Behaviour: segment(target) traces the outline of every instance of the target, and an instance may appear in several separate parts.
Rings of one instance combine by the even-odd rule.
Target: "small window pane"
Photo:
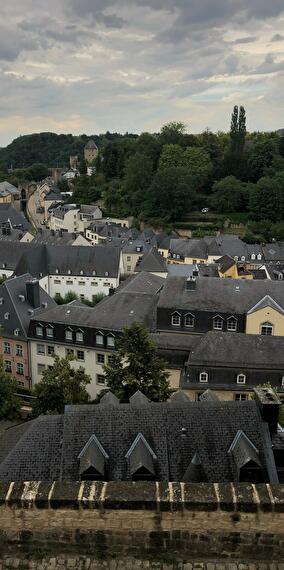
[[[172,314],[172,319],[171,321],[173,326],[180,326],[181,319],[180,316],[181,315],[175,314],[173,316]]]
[[[72,341],[73,339],[73,334],[71,330],[66,330],[65,333],[65,339],[68,340]]]
[[[273,326],[272,324],[267,322],[261,325],[261,335],[266,336],[272,336],[273,334]]]
[[[84,355],[84,351],[78,350],[77,353],[77,360],[82,361],[86,360],[85,359]]]
[[[213,320],[213,329],[216,330],[222,330],[223,328],[223,319],[220,317],[215,317]]]
[[[108,336],[107,339],[107,346],[112,347],[114,347],[115,343],[115,340],[113,336]]]
[[[45,355],[45,346],[42,344],[37,344],[37,354]]]
[[[204,383],[208,382],[208,374],[205,372],[201,372],[199,378],[200,382]]]
[[[79,342],[83,342],[83,333],[79,331],[77,331],[76,334],[76,341]]]
[[[104,339],[102,335],[98,334],[96,336],[96,344],[101,345],[105,344],[104,343]]]
[[[43,328],[41,326],[37,326],[36,329],[36,336],[43,336]]]

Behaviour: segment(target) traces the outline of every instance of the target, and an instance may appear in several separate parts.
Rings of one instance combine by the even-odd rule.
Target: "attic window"
[[[9,320],[10,316],[10,313],[6,312],[4,315],[4,319],[7,320]]]
[[[233,332],[235,332],[237,329],[237,319],[234,317],[229,317],[227,321],[227,330]]]
[[[223,328],[223,318],[218,315],[213,318],[213,329],[216,330],[222,330]]]
[[[99,345],[103,345],[104,343],[104,338],[102,334],[101,333],[97,333],[95,339],[96,337],[96,344]]]
[[[97,437],[93,434],[82,450],[78,457],[80,464],[79,469],[79,473],[81,480],[86,481],[93,481],[97,480],[104,481],[106,480],[106,464],[109,457]]]
[[[241,259],[242,262],[246,261],[245,260],[245,256],[242,256]]]
[[[72,273],[70,269],[68,269],[68,274],[70,275]]]
[[[19,329],[15,329],[14,331],[14,335],[17,336],[19,336],[20,332],[20,330]]]
[[[202,383],[207,383],[208,381],[208,373],[206,372],[201,372],[199,376],[199,381]]]
[[[180,326],[181,324],[181,317],[179,313],[176,312],[172,314],[171,318],[171,322],[172,326]]]
[[[56,268],[55,273],[58,274],[59,272],[58,268]]]
[[[155,462],[157,458],[154,452],[145,438],[140,432],[132,444],[125,457],[129,464],[129,468],[132,479],[134,481],[156,480],[155,469]]]
[[[46,329],[46,336],[49,338],[53,338],[54,334],[53,329],[54,328],[49,325]]]
[[[262,254],[261,253],[257,255],[257,259],[260,260],[262,260]]]
[[[84,275],[84,271],[82,270],[80,270],[80,275]]]
[[[184,318],[184,323],[185,327],[190,328],[194,328],[195,320],[194,316],[192,314],[188,313]]]
[[[112,335],[108,335],[107,338],[107,346],[110,347],[114,347],[115,345],[115,340],[113,336]]]
[[[18,297],[21,302],[24,302],[25,300],[25,296],[21,294],[20,293]]]
[[[251,260],[255,260],[256,259],[256,255],[253,253],[251,256]]]
[[[0,305],[3,305],[4,303],[4,299],[2,298],[0,298]]]
[[[260,330],[260,334],[263,336],[272,336],[273,334],[273,326],[270,322],[266,322],[262,324],[261,325]]]
[[[246,378],[245,374],[241,373],[237,375],[237,383],[240,384],[245,384],[246,382]]]
[[[109,272],[105,272],[105,276],[108,277],[109,276]]]
[[[96,272],[95,269],[92,273],[93,276],[96,276]]]
[[[4,262],[2,265],[2,268],[6,268],[7,266],[6,262],[5,264]]]
[[[39,326],[36,326],[36,336],[42,337],[43,335],[43,327],[41,325],[37,325]]]

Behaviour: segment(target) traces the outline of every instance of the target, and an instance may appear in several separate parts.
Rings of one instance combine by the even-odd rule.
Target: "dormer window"
[[[270,322],[266,322],[262,324],[260,328],[260,334],[263,336],[272,336],[273,334],[273,326]]]
[[[73,339],[73,334],[72,329],[66,329],[65,332],[65,340],[70,341],[74,340]]]
[[[106,271],[105,274],[106,278],[107,277],[109,276],[109,272]]]
[[[245,260],[245,256],[242,256],[241,259],[242,262],[246,261]]]
[[[237,331],[237,319],[233,316],[227,319],[227,330],[233,332]]]
[[[59,269],[57,268],[56,267],[55,273],[58,274],[59,273]]]
[[[17,336],[19,336],[20,332],[20,329],[15,329],[14,331],[14,335]]]
[[[96,272],[95,269],[92,273],[93,276],[96,276]]]
[[[238,256],[234,256],[234,261],[237,262],[238,262]]]
[[[68,275],[70,275],[72,273],[70,269],[68,269]]]
[[[43,337],[43,327],[41,325],[37,325],[36,328],[36,336],[41,337]]]
[[[114,336],[110,335],[108,335],[107,338],[107,346],[112,348],[113,347],[115,346],[115,340]]]
[[[82,331],[80,330],[81,331],[77,331],[76,334],[76,341],[82,343],[84,339],[84,336]]]
[[[171,322],[172,326],[180,326],[181,324],[181,317],[179,313],[177,312],[176,312],[172,314],[171,318]]]
[[[4,319],[7,320],[9,320],[10,316],[10,313],[6,312],[4,315]]]
[[[96,340],[96,344],[101,346],[102,345],[104,344],[104,338],[102,334],[103,333],[97,333],[95,338]]]
[[[53,338],[54,334],[54,332],[53,327],[49,326],[46,329],[46,336],[49,338]]]
[[[257,256],[258,261],[259,260],[262,260],[262,255],[260,252]]]
[[[4,299],[2,298],[0,298],[0,305],[3,305],[4,303]]]
[[[223,318],[218,315],[213,318],[213,329],[216,330],[223,330]]]
[[[251,260],[255,260],[256,259],[256,255],[254,254],[255,253],[251,254]]]
[[[195,323],[195,319],[193,314],[189,313],[184,317],[184,326],[188,328],[194,328]]]
[[[237,383],[240,384],[245,384],[246,382],[246,378],[245,374],[241,373],[237,375]]]
[[[80,270],[80,275],[84,275],[84,271],[82,270]]]
[[[199,379],[200,383],[207,383],[208,381],[208,373],[206,372],[201,372],[199,376]]]
[[[156,479],[156,471],[155,466],[157,457],[153,450],[145,438],[142,433],[139,433],[133,442],[127,453],[125,457],[128,463],[129,467],[130,474],[133,481],[143,481],[148,480],[152,481]]]

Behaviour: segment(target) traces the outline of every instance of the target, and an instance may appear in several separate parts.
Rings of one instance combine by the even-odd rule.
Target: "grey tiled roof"
[[[13,226],[17,225],[18,226],[23,226],[23,229],[27,230],[31,230],[31,226],[24,214],[15,208],[13,204],[0,204],[0,224],[4,224],[3,223],[8,221],[8,218]]]
[[[165,260],[159,253],[156,248],[151,248],[151,250],[143,256],[142,260],[137,262],[135,269],[135,272],[141,272],[141,271],[161,273],[168,273],[167,264]]]
[[[284,290],[283,283],[274,281],[265,280],[219,279],[208,277],[200,277],[196,279],[196,290],[192,291],[187,291],[185,286],[187,278],[168,276],[159,301],[158,306],[167,308],[210,311],[217,311],[237,313],[245,313],[266,295],[270,295],[280,306],[284,307]]]
[[[228,366],[242,366],[251,367],[263,370],[264,368],[275,369],[284,369],[284,342],[283,337],[277,336],[269,336],[253,335],[242,333],[224,333],[215,331],[211,331],[196,341],[189,356],[189,364],[196,364],[200,363],[204,366],[209,365],[216,365],[220,364]]]
[[[78,480],[80,464],[78,457],[91,436],[95,435],[108,456],[107,473],[109,480],[129,480],[131,476],[130,464],[125,456],[140,433],[156,456],[155,465],[155,477],[159,480],[181,481],[195,454],[197,454],[204,470],[205,479],[212,482],[232,481],[234,477],[231,459],[228,451],[238,431],[242,430],[259,451],[260,461],[271,474],[275,467],[267,428],[262,421],[255,401],[239,402],[189,402],[178,403],[150,404],[134,408],[129,404],[121,404],[115,407],[100,405],[70,406],[66,407],[64,416],[42,416],[33,422],[16,446],[12,446],[10,452],[0,466],[0,481],[39,480]]]

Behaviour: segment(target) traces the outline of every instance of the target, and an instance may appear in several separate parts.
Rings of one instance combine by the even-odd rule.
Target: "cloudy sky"
[[[273,130],[284,126],[284,0],[11,0],[0,5],[0,145],[5,145],[18,135],[42,131],[82,133],[99,133],[107,130],[125,132],[158,131],[163,124],[171,120],[182,120],[187,124],[189,132],[199,132],[208,127],[214,130],[228,129],[233,104],[243,104],[247,109],[249,130]]]

